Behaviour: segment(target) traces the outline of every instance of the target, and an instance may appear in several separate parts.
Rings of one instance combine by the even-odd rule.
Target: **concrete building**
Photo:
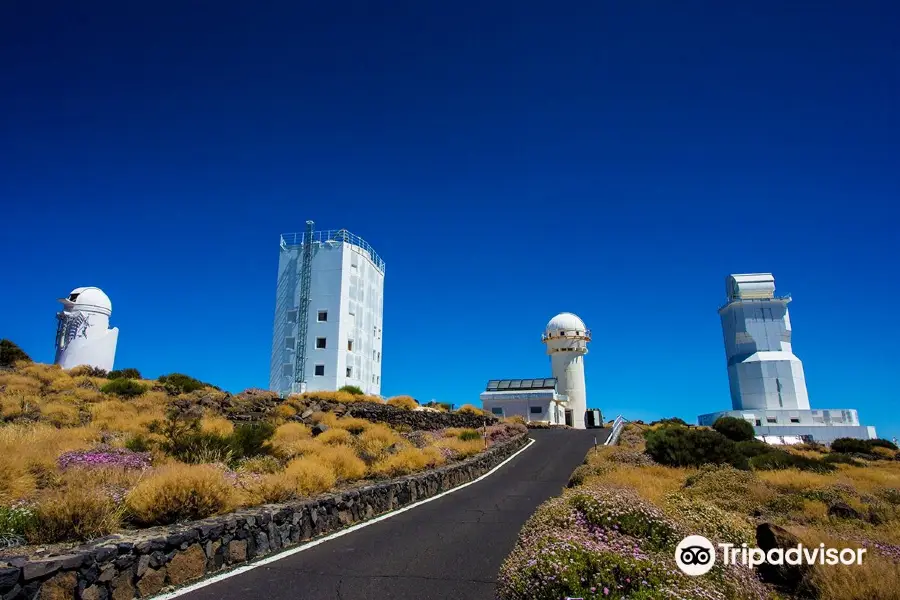
[[[484,410],[489,411],[496,416],[501,417],[520,416],[528,422],[539,421],[555,424],[566,424],[567,397],[557,392],[557,381],[554,377],[533,379],[493,380],[488,382],[486,389],[480,396]]]
[[[768,273],[730,275],[726,279],[726,303],[719,309],[724,339],[732,405],[732,410],[702,415],[698,418],[700,425],[711,425],[721,416],[732,416],[745,419],[754,425],[757,435],[776,438],[810,436],[817,441],[829,442],[840,437],[875,438],[875,428],[861,426],[856,410],[849,409],[811,410],[802,363],[793,353],[791,325],[787,305],[791,300],[790,295],[776,296],[774,276]]]
[[[572,313],[561,313],[549,321],[542,336],[542,342],[546,345],[551,364],[552,378],[497,380],[489,381],[486,389],[480,396],[484,410],[500,416],[520,415],[528,421],[542,421],[552,424],[565,424],[581,429],[586,428],[585,417],[587,411],[586,390],[584,370],[584,356],[587,352],[587,344],[591,339],[591,334],[581,319]]]
[[[380,395],[381,385],[383,303],[385,264],[372,247],[361,238],[345,230],[329,231],[314,231],[310,220],[305,233],[283,234],[280,239],[279,265],[270,371],[270,389],[284,395],[305,391],[336,390],[346,385],[357,385],[367,394]]]
[[[55,364],[67,369],[82,365],[91,366],[109,371],[113,369],[119,329],[115,328],[109,329],[109,319],[111,315],[111,301],[103,291],[95,287],[82,287],[74,289],[66,298],[58,299],[63,305],[63,310],[57,314],[58,323],[55,344]]]

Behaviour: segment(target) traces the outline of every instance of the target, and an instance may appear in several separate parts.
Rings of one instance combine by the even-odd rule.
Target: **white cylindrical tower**
[[[584,367],[584,356],[587,352],[587,342],[591,341],[591,333],[579,317],[571,313],[561,313],[551,319],[546,328],[541,340],[547,345],[547,352],[550,356],[552,373],[557,380],[557,392],[567,396],[566,411],[571,411],[573,427],[580,429],[585,429],[585,414],[587,409]]]
[[[113,368],[118,332],[117,328],[109,329],[109,318],[111,314],[111,301],[103,291],[95,287],[83,287],[74,289],[67,298],[58,299],[64,306],[63,311],[57,313],[58,325],[56,339],[56,348],[55,363],[66,369],[82,365],[92,366],[109,371]]]

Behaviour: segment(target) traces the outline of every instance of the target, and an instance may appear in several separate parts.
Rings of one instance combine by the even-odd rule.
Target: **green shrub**
[[[179,373],[174,373],[160,376],[157,380],[162,383],[169,394],[176,396],[180,394],[187,393],[203,389],[205,387],[215,387],[187,375]]]
[[[767,453],[752,457],[750,460],[750,465],[753,469],[760,470],[777,470],[795,468],[799,470],[826,473],[834,471],[836,468],[833,464],[825,462],[821,460],[793,454],[780,450],[773,450]]]
[[[26,506],[16,506],[10,507],[4,506],[0,506],[0,545],[4,539],[6,540],[13,540],[17,541],[31,528],[36,524],[36,516],[33,510]]]
[[[109,372],[106,377],[111,380],[118,379],[132,379],[139,380],[143,378],[139,370],[134,368],[125,368],[127,369],[115,370]]]
[[[867,440],[863,440],[852,438],[840,438],[835,440],[831,444],[831,451],[836,452],[850,454],[856,453],[865,454],[871,454],[871,447]]]
[[[680,418],[675,417],[671,418],[666,418],[655,421],[650,424],[652,426],[656,425],[663,426],[675,425],[682,426],[688,426],[688,423]]]
[[[153,446],[152,440],[142,434],[136,434],[125,441],[125,447],[134,452],[147,452],[151,450]]]
[[[733,441],[738,442],[753,440],[755,435],[754,428],[750,423],[743,419],[726,416],[718,418],[713,425],[713,429]]]
[[[747,459],[737,451],[735,443],[716,431],[678,426],[668,426],[653,430],[649,430],[645,433],[646,451],[655,461],[663,465],[688,467],[709,464],[729,464],[740,469],[748,468]]]
[[[463,441],[477,440],[482,438],[482,434],[474,429],[467,429],[459,433],[458,438]]]
[[[179,436],[173,440],[165,442],[161,447],[165,452],[183,462],[189,464],[219,463],[228,464],[232,462],[234,455],[231,437],[212,432],[193,431]]]
[[[100,392],[112,394],[126,398],[133,398],[141,395],[147,391],[147,386],[131,379],[126,379],[114,379],[100,387]]]
[[[360,387],[353,385],[346,385],[337,390],[340,392],[344,392],[349,393],[355,395],[364,395],[363,391]]]
[[[871,448],[880,447],[885,448],[896,451],[899,449],[897,445],[890,441],[885,439],[871,439],[866,441]]]
[[[274,435],[276,428],[273,424],[266,422],[258,422],[238,425],[230,436],[229,442],[235,459],[247,458],[270,453],[271,446],[268,442]]]
[[[769,444],[754,439],[737,442],[736,445],[737,450],[745,457],[750,458],[771,452],[773,448]]]
[[[0,339],[0,367],[12,367],[18,361],[32,362],[32,359],[17,345],[10,340],[6,339]]]
[[[822,459],[825,463],[832,464],[846,464],[860,467],[865,465],[865,463],[852,457],[851,455],[839,452],[832,452],[825,455]]]

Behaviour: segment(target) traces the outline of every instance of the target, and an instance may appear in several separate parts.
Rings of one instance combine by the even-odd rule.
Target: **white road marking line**
[[[188,586],[181,588],[151,598],[151,600],[168,600],[181,596],[210,585],[293,555],[360,529],[395,516],[416,507],[455,492],[484,479],[497,471],[507,463],[530,447],[536,441],[531,438],[526,445],[489,471],[476,479],[446,491],[407,506],[360,523],[299,546],[282,551],[273,555],[234,569],[197,582]]]

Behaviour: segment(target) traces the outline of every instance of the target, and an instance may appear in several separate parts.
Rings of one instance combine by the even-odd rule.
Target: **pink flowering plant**
[[[768,596],[751,572],[738,572],[733,568],[715,567],[708,578],[691,578],[679,572],[674,560],[674,547],[687,533],[683,526],[629,489],[596,484],[570,490],[542,505],[523,528],[516,546],[501,568],[498,584],[499,597],[503,600],[546,600],[573,597],[589,599],[635,599],[640,600],[677,599],[717,600],[734,599],[761,600]]]
[[[106,445],[98,445],[92,449],[66,452],[58,458],[58,468],[63,471],[73,468],[112,468],[144,470],[151,466],[151,456],[149,452],[134,452],[124,448],[117,448]]]

